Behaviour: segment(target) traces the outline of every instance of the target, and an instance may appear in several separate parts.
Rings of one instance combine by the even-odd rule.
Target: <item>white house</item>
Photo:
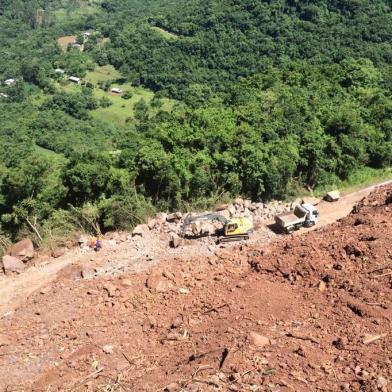
[[[91,32],[86,31],[86,32],[83,33],[83,35],[86,39],[87,38],[91,36]]]
[[[72,45],[73,50],[74,49],[78,49],[79,51],[83,51],[84,49],[84,44],[74,43]]]
[[[4,98],[8,98],[8,95],[3,93],[0,93],[0,97]]]
[[[73,76],[71,76],[67,79],[70,81],[74,83],[79,84],[81,83],[81,79],[77,77]]]
[[[15,79],[10,78],[10,79],[5,80],[4,83],[5,85],[9,86],[15,83]]]
[[[57,68],[53,71],[56,73],[59,74],[64,74],[65,72],[63,69]]]
[[[122,92],[122,90],[118,88],[113,88],[112,87],[111,92],[119,94],[123,93]]]

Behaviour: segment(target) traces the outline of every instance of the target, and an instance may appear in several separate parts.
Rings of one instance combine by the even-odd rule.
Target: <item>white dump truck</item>
[[[290,234],[302,227],[310,227],[316,224],[318,219],[319,214],[317,208],[313,205],[309,203],[303,203],[303,204],[295,206],[294,210],[284,213],[275,216],[275,221],[279,229],[283,232]]]

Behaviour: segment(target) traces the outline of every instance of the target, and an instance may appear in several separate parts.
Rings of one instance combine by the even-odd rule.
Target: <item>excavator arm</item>
[[[229,220],[222,215],[215,213],[209,213],[203,215],[195,216],[187,215],[184,221],[182,228],[182,237],[185,233],[187,228],[193,223],[197,221],[202,222],[212,221],[216,220],[220,222],[223,226],[226,226]]]

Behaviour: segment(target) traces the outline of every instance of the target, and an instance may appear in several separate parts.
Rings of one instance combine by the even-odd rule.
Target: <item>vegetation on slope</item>
[[[156,1],[126,0],[82,1],[6,0],[0,6],[0,80],[15,79],[15,84],[0,86],[0,136],[4,145],[0,155],[0,233],[15,238],[26,233],[35,233],[37,241],[56,238],[79,228],[95,230],[98,224],[102,230],[131,227],[156,208],[177,208],[187,204],[215,200],[224,195],[242,194],[257,199],[284,197],[303,186],[320,189],[332,183],[350,182],[355,173],[370,173],[390,166],[392,158],[392,67],[392,15],[389,2],[382,0],[326,0],[321,2],[285,0],[251,2],[243,0],[162,0]],[[82,51],[69,45],[59,46],[58,39],[72,35],[84,46]],[[82,86],[73,85],[66,80],[71,75],[82,78]],[[111,93],[112,87],[123,89],[122,96]],[[64,75],[54,72],[56,68],[64,69]],[[91,33],[87,40],[82,36],[85,31]]]

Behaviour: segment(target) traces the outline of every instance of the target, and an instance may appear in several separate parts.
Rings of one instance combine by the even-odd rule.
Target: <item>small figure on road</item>
[[[100,238],[99,236],[96,238],[94,250],[97,252],[101,250],[102,246],[102,243]]]

